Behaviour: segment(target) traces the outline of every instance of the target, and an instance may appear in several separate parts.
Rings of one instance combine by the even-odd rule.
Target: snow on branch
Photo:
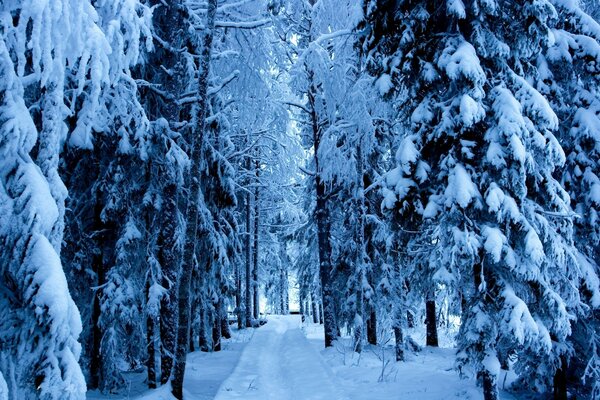
[[[309,114],[312,112],[304,105],[303,104],[287,100],[285,101],[279,101],[283,104],[284,104],[299,108]]]
[[[313,41],[318,44],[325,41],[334,39],[338,37],[343,36],[352,35],[354,32],[350,29],[345,29],[337,31],[328,34],[324,34]]]
[[[207,92],[209,96],[214,95],[224,88],[227,85],[239,76],[240,71],[236,70],[231,73],[231,74],[224,78],[220,84],[216,86],[209,88]],[[177,103],[181,105],[189,104],[200,101],[200,97],[195,95],[193,96],[187,96],[179,99]]]
[[[227,85],[239,76],[240,72],[239,70],[234,70],[231,74],[224,78],[220,84],[214,87],[209,88],[208,93],[208,95],[213,95],[217,93],[221,90]]]
[[[271,19],[262,19],[264,20],[248,21],[242,21],[238,22],[234,21],[215,21],[215,27],[220,28],[225,28],[248,29],[252,29],[260,27],[267,25],[271,23]]]

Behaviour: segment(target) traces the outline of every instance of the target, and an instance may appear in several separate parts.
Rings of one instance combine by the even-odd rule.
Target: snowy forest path
[[[246,346],[234,371],[222,384],[215,400],[253,399],[270,400],[292,399],[313,400],[343,400],[348,398],[335,383],[335,376],[306,338],[301,329],[300,316],[270,316],[267,324],[255,331],[251,340]]]

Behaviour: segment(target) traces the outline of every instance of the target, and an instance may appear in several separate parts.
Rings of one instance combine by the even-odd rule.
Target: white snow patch
[[[540,264],[544,259],[545,255],[542,242],[540,240],[538,234],[531,227],[525,238],[525,249],[526,253],[536,264]]]
[[[513,134],[510,139],[510,144],[512,152],[514,159],[518,161],[522,164],[524,164],[526,159],[526,150],[520,138],[515,134]]]
[[[438,196],[434,195],[432,195],[429,200],[423,212],[423,217],[426,218],[434,218],[438,214],[440,207],[438,203],[437,204]]]
[[[492,256],[495,263],[500,262],[504,243],[508,242],[506,238],[498,228],[493,227],[485,226],[482,232],[485,238],[484,247],[487,252]]]
[[[375,85],[380,95],[383,96],[389,93],[393,88],[393,83],[389,74],[384,73],[376,80]]]
[[[449,202],[458,204],[460,207],[465,208],[469,205],[474,198],[479,198],[480,194],[477,188],[471,179],[470,175],[461,164],[457,164],[453,169],[448,180],[448,186],[446,187],[445,194]],[[448,207],[451,204],[447,204]]]
[[[396,160],[400,166],[403,172],[407,175],[411,173],[411,166],[419,159],[420,153],[417,149],[413,141],[412,137],[408,137],[403,139],[396,153]]]
[[[502,291],[502,296],[505,300],[505,319],[509,331],[520,344],[524,344],[527,339],[531,339],[538,336],[539,332],[538,325],[532,316],[525,302],[519,298],[511,287],[507,287]]]
[[[486,354],[485,358],[482,360],[482,364],[484,368],[494,376],[498,376],[500,372],[500,369],[501,365],[495,352],[489,351]]]
[[[463,77],[476,84],[482,84],[486,79],[485,74],[482,69],[474,47],[470,43],[463,41],[455,49],[453,45],[448,46],[438,61],[438,65],[441,69],[445,69],[446,73],[451,80],[459,80]]]
[[[397,198],[395,192],[386,188],[383,188],[382,191],[383,198],[382,205],[383,209],[393,209],[397,200]]]
[[[485,116],[485,112],[482,105],[476,101],[470,96],[468,94],[464,94],[461,99],[460,104],[460,115],[463,125],[468,128],[481,121]]]
[[[36,307],[36,312],[40,317],[45,316],[53,323],[49,326],[51,334],[63,337],[78,337],[82,330],[81,320],[78,309],[70,296],[66,278],[59,258],[54,249],[46,237],[35,233],[32,237],[32,244],[26,262],[27,268],[33,272],[33,280],[25,293],[26,297],[32,296],[32,302]]]
[[[434,115],[431,109],[431,106],[428,99],[424,99],[416,108],[413,112],[411,116],[411,122],[415,124],[425,124],[430,123],[433,119]]]
[[[453,15],[460,19],[464,19],[466,17],[466,13],[464,3],[460,0],[449,0],[446,2],[447,12],[449,15]]]

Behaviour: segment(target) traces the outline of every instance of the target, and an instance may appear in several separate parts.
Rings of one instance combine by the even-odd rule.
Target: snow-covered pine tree
[[[173,395],[179,400],[183,399],[183,384],[187,354],[189,349],[189,344],[191,313],[191,283],[196,253],[196,245],[199,234],[207,233],[207,219],[203,217],[207,212],[199,180],[201,175],[202,161],[202,151],[205,145],[207,126],[206,118],[210,115],[209,104],[209,95],[208,91],[210,66],[217,8],[217,0],[208,0],[205,23],[199,47],[198,64],[197,103],[193,111],[192,128],[186,140],[189,147],[188,152],[190,159],[190,169],[186,174],[187,204],[185,237],[178,291],[178,303],[179,307],[177,343],[175,348],[174,363],[171,382]]]
[[[85,92],[84,105],[92,109],[99,101],[100,89],[108,80],[108,42],[97,24],[99,15],[89,2],[63,1],[48,3],[8,1],[0,7],[2,30],[2,130],[4,137],[2,149],[3,170],[2,249],[3,298],[10,313],[2,321],[3,331],[2,370],[7,380],[10,398],[78,399],[85,397],[85,384],[78,362],[81,349],[77,339],[82,328],[79,313],[71,298],[59,256],[63,233],[66,190],[58,174],[59,156],[68,131],[65,120],[71,112],[65,88],[72,89],[76,96]],[[81,132],[90,131],[96,122],[78,115],[73,120]]]
[[[144,111],[138,100],[138,88],[131,70],[140,62],[142,50],[151,50],[150,10],[137,1],[94,1],[99,28],[106,38],[107,51],[106,68],[107,78],[99,88],[94,83],[94,74],[76,76],[87,91],[77,93],[71,104],[76,119],[69,140],[61,172],[70,190],[63,260],[84,321],[82,365],[90,388],[99,388],[105,391],[114,391],[125,382],[120,374],[124,364],[136,369],[145,357],[143,309],[145,301],[143,294],[146,253],[141,245],[146,237],[143,203],[145,172],[151,141],[149,137],[149,124]],[[93,102],[87,92],[97,94],[97,100]]]
[[[36,142],[38,133],[23,99],[23,91],[4,38],[0,43],[0,74],[2,78],[0,116],[2,123],[2,164],[1,219],[0,237],[2,241],[2,283],[3,287],[1,300],[5,310],[1,323],[3,340],[0,350],[0,366],[8,382],[8,396],[13,399],[42,397],[52,399],[84,399],[86,387],[78,362],[81,347],[77,340],[81,330],[81,322],[77,308],[70,296],[67,283],[57,251],[52,245],[49,238],[59,217],[59,208],[52,196],[48,182],[37,165],[33,162],[30,153]]]
[[[560,121],[558,137],[566,153],[566,166],[561,175],[563,184],[570,196],[573,209],[577,215],[574,221],[574,242],[581,253],[579,261],[583,283],[582,299],[586,305],[583,313],[577,320],[571,337],[573,357],[564,360],[555,379],[555,396],[561,398],[567,398],[567,381],[576,382],[583,377],[587,387],[569,387],[568,391],[584,397],[595,391],[595,396],[600,396],[598,363],[600,359],[598,336],[600,297],[598,280],[600,252],[600,166],[599,162],[600,133],[598,129],[600,109],[599,75],[600,71],[600,24],[590,15],[598,7],[596,2],[583,2],[553,1],[557,14],[556,23],[551,31],[555,41],[536,60],[537,73],[534,77],[537,89],[548,98]]]
[[[345,94],[348,62],[348,48],[352,54],[352,45],[339,47],[340,53],[340,61],[332,56],[333,50],[332,41],[351,34],[354,23],[357,19],[355,13],[358,7],[350,7],[342,18],[337,18],[339,10],[333,2],[307,2],[289,1],[284,4],[286,17],[291,24],[292,31],[297,37],[290,49],[298,55],[298,60],[295,64],[291,84],[300,99],[295,99],[290,95],[284,102],[303,112],[302,140],[304,145],[311,150],[312,155],[306,170],[314,182],[310,182],[307,188],[310,197],[314,196],[315,202],[307,202],[312,210],[316,231],[319,261],[320,295],[323,308],[323,313],[326,347],[332,346],[338,331],[338,322],[336,316],[336,297],[334,293],[335,268],[333,266],[335,249],[332,240],[332,225],[337,219],[332,216],[331,196],[337,189],[332,190],[331,185],[340,174],[326,165],[341,166],[339,154],[328,154],[335,146],[336,136],[340,128],[336,123],[341,122],[336,115]],[[282,36],[289,41],[287,33]]]
[[[527,80],[535,73],[536,56],[552,45],[553,36],[549,28],[556,15],[554,6],[549,1],[525,1],[514,3],[483,1],[468,3],[452,0],[442,5],[433,1],[386,3],[384,10],[378,10],[376,2],[369,2],[366,9],[375,15],[371,34],[367,40],[368,62],[379,65],[378,81],[386,92],[407,88],[399,118],[406,121],[396,156],[397,167],[387,174],[384,206],[403,216],[410,216],[420,230],[411,240],[430,245],[436,257],[430,259],[428,267],[436,276],[459,285],[467,307],[463,312],[458,351],[458,366],[473,365],[482,381],[485,399],[498,399],[496,380],[500,366],[498,357],[509,352],[518,352],[517,369],[541,389],[552,385],[551,378],[567,351],[566,340],[571,331],[571,322],[582,306],[578,290],[583,277],[571,235],[572,228],[569,197],[553,175],[565,162],[564,153],[553,133],[558,127],[558,119],[548,102]],[[377,40],[382,30],[390,29],[395,17],[398,24],[398,42]],[[423,228],[428,225],[437,226],[434,234]],[[549,362],[537,363],[543,355]]]
[[[186,224],[185,211],[187,200],[183,194],[185,186],[185,177],[189,170],[189,156],[187,138],[191,129],[192,104],[180,101],[195,88],[195,65],[192,46],[196,36],[191,33],[192,27],[185,1],[173,1],[168,4],[154,0],[149,4],[155,8],[152,14],[152,22],[155,50],[149,54],[141,72],[144,79],[140,85],[140,90],[146,112],[152,123],[152,145],[149,156],[149,179],[144,202],[154,206],[150,226],[156,250],[154,258],[157,264],[157,273],[151,281],[158,297],[148,297],[158,304],[151,308],[159,313],[148,318],[152,325],[156,325],[154,332],[148,330],[148,335],[154,336],[154,341],[149,337],[147,341],[156,343],[154,359],[148,354],[149,368],[160,359],[160,384],[166,384],[171,377],[177,338],[178,314],[178,286]],[[154,383],[149,378],[149,385]]]

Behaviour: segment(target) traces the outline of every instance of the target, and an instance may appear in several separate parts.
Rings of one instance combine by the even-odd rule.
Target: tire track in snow
[[[325,364],[319,353],[313,349],[300,329],[300,320],[298,316],[271,316],[267,324],[255,331],[253,337],[244,350],[239,362],[230,377],[223,382],[215,400],[259,399],[264,400],[343,400],[348,398],[336,383],[336,378]]]

